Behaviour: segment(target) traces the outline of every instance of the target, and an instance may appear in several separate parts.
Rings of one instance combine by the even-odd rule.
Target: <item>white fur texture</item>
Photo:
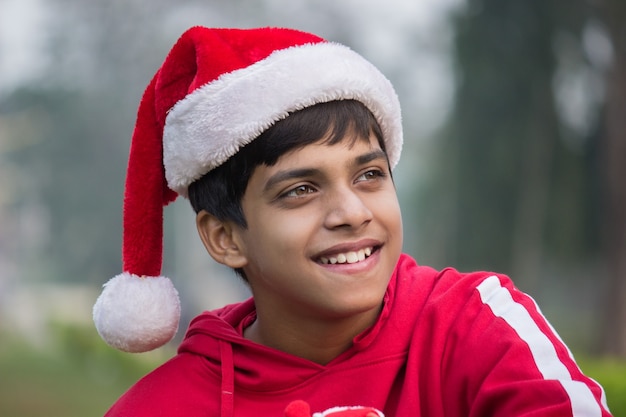
[[[286,117],[288,113],[318,103],[341,99],[356,99],[366,105],[374,115],[381,126],[391,166],[395,166],[399,159],[403,138],[399,100],[389,80],[372,64],[346,46],[334,43],[326,42],[293,47],[276,51],[266,58],[245,68],[224,74],[216,80],[197,89],[178,102],[170,111],[166,119],[163,138],[165,171],[168,186],[186,198],[188,185],[222,163],[276,122]]]
[[[165,277],[141,277],[127,273],[122,273],[109,280],[106,284],[93,309],[93,318],[97,329],[101,337],[110,345],[123,351],[136,353],[152,350],[163,345],[173,338],[178,328],[180,313],[180,304],[178,293],[169,279]]]
[[[385,417],[383,413],[379,410],[368,407],[356,406],[337,406],[339,407],[334,407],[326,410],[326,411],[319,413],[314,413],[312,417],[328,417],[326,416],[332,417],[333,414],[337,413],[341,414],[342,412],[351,411],[356,411],[369,409],[374,412],[380,417]]]

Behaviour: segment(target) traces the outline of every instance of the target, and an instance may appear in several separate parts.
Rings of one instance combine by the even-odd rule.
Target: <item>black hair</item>
[[[242,148],[223,164],[204,175],[189,186],[188,195],[192,206],[196,213],[204,210],[222,221],[231,221],[246,229],[247,223],[241,206],[241,202],[249,180],[255,168],[261,164],[273,166],[283,154],[321,140],[330,145],[350,139],[352,144],[358,140],[369,140],[370,135],[374,134],[382,150],[386,151],[380,126],[371,112],[362,103],[355,100],[338,100],[313,105],[291,113],[284,119],[274,124],[250,143]],[[247,282],[247,278],[242,268],[234,268],[235,273]]]
[[[370,134],[374,134],[384,152],[385,150],[382,132],[379,125],[371,112],[361,102],[354,100],[338,100],[313,105],[291,113],[284,119],[274,124],[250,143],[242,148],[223,164],[209,172],[189,186],[188,195],[192,206],[196,213],[204,210],[222,221],[232,221],[243,228],[248,226],[241,206],[241,202],[249,180],[255,168],[261,164],[272,166],[285,153],[319,141],[323,138],[325,143],[331,145],[345,140],[348,132],[352,141],[369,140]]]

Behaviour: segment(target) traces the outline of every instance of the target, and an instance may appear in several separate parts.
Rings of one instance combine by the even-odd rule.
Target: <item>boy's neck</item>
[[[310,320],[306,323],[287,323],[263,317],[262,313],[257,311],[257,319],[244,330],[244,337],[256,343],[266,346],[306,359],[319,364],[325,365],[350,348],[355,337],[366,329],[374,324],[378,317],[380,309],[354,317],[330,321],[321,321]],[[270,323],[266,327],[264,323]]]

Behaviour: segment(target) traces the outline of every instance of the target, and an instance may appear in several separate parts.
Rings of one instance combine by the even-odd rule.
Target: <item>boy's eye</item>
[[[377,169],[373,169],[365,172],[357,178],[357,182],[363,181],[374,180],[383,177],[387,176],[386,175],[383,171]]]
[[[288,191],[281,196],[286,197],[299,197],[315,192],[314,188],[308,185],[300,185]]]

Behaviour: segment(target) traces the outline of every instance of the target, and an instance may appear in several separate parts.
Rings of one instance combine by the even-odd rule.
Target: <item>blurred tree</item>
[[[42,77],[2,98],[0,108],[3,121],[12,128],[6,132],[7,140],[14,144],[0,156],[11,166],[11,195],[8,207],[20,221],[12,226],[14,239],[9,248],[19,264],[19,278],[28,280],[57,281],[99,284],[120,271],[121,206],[128,145],[137,103],[151,72],[168,47],[163,40],[135,36],[139,25],[143,25],[154,15],[141,13],[144,2],[86,2],[67,0],[50,0],[46,3],[51,13],[47,27],[41,29],[48,33],[46,53],[48,66]],[[159,1],[150,5],[156,13],[160,12]],[[160,23],[154,19],[152,26]]]
[[[626,24],[626,3],[619,0],[606,0],[597,2],[600,16],[605,24],[612,43],[614,53],[611,67],[608,72],[606,88],[605,134],[602,140],[602,164],[605,183],[603,190],[604,202],[606,206],[603,229],[610,276],[609,295],[605,324],[604,339],[605,350],[609,353],[626,357],[626,186],[624,182],[626,178]]]
[[[439,141],[431,188],[421,196],[427,241],[421,244],[433,259],[465,269],[493,269],[509,273],[524,290],[538,297],[548,268],[573,289],[580,273],[568,275],[572,270],[592,271],[595,291],[603,296],[606,285],[613,296],[608,313],[595,318],[607,325],[594,347],[626,356],[626,316],[625,217],[624,186],[618,185],[626,175],[624,168],[625,120],[623,110],[626,106],[624,55],[626,51],[623,24],[625,5],[619,0],[589,3],[583,0],[571,1],[566,7],[555,1],[529,2],[523,1],[469,0],[463,11],[456,16],[456,41],[457,87],[455,107],[448,126]],[[609,274],[600,265],[606,263],[612,266]]]
[[[95,282],[119,268],[119,250],[112,250],[113,245],[103,245],[102,241],[118,241],[121,233],[119,207],[124,170],[119,147],[108,135],[116,124],[115,117],[101,118],[101,114],[113,114],[110,102],[104,97],[93,101],[74,92],[34,88],[17,90],[0,104],[3,119],[13,127],[8,139],[15,144],[1,156],[14,167],[9,178],[12,197],[9,207],[24,224],[15,233],[14,255],[20,257],[24,268],[23,278],[32,281],[53,280],[71,282]],[[31,235],[35,235],[38,245],[33,245]]]
[[[2,131],[12,145],[0,155],[5,163],[11,166],[10,196],[5,204],[12,213],[9,217],[21,220],[15,225],[10,225],[14,242],[2,243],[17,261],[19,279],[100,284],[120,271],[121,210],[126,160],[137,104],[150,77],[169,47],[171,36],[160,29],[167,12],[176,6],[164,1],[150,2],[151,13],[146,13],[144,1],[121,2],[66,0],[48,0],[45,4],[51,13],[46,27],[40,29],[48,34],[45,51],[47,67],[41,78],[16,89],[0,101],[0,114],[5,125],[13,127]],[[161,34],[162,38],[149,38],[149,34]]]

